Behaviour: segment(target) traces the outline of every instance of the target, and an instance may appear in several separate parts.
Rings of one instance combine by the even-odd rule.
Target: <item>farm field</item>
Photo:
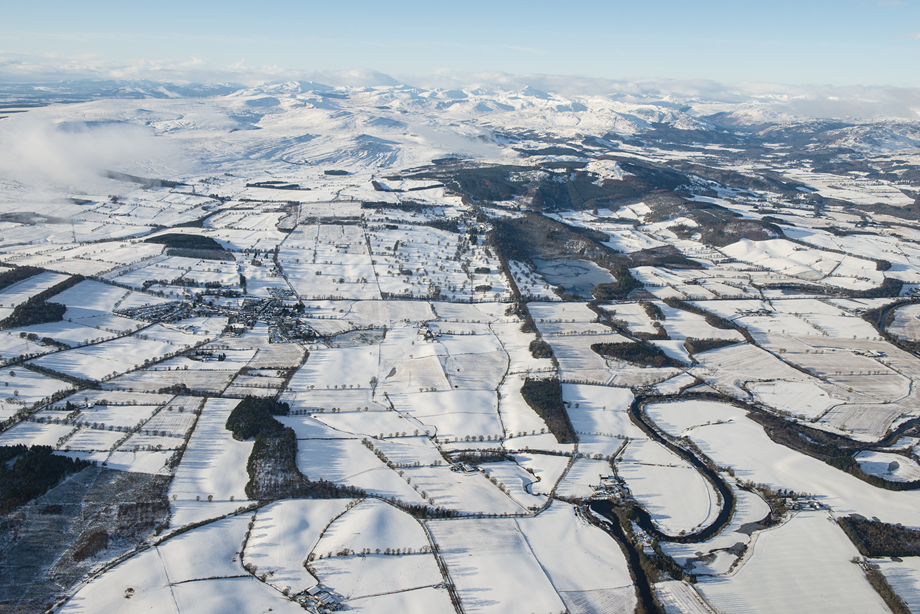
[[[655,442],[638,440],[629,442],[622,454],[617,458],[617,470],[636,498],[651,515],[655,523],[666,533],[673,535],[691,532],[714,521],[719,507],[716,494],[709,483],[695,469]]]
[[[790,520],[787,524],[759,535],[754,555],[732,576],[698,584],[699,591],[717,607],[726,611],[739,612],[885,612],[884,603],[865,578],[861,569],[850,560],[859,553],[832,520],[825,513],[803,513]]]
[[[920,605],[920,560],[916,557],[905,557],[898,561],[887,559],[876,559],[871,562],[878,565],[886,579],[909,608],[914,609]]]
[[[231,399],[210,399],[202,407],[197,426],[188,443],[188,448],[173,481],[170,491],[178,500],[204,499],[210,496],[219,501],[226,501],[232,498],[239,500],[246,500],[244,489],[248,479],[245,469],[245,462],[252,448],[253,443],[236,441],[224,426],[231,411],[239,402]]]
[[[323,501],[293,501],[277,503],[261,510],[257,514],[245,548],[241,554],[243,561],[272,576],[270,584],[280,590],[289,587],[296,593],[314,587],[318,581],[304,567],[303,563],[314,550],[326,526],[349,508],[350,500],[327,500]]]
[[[694,588],[685,583],[673,580],[668,580],[655,584],[655,591],[663,607],[668,614],[674,613],[689,614],[710,614],[712,611]]]
[[[98,580],[88,584],[76,594],[63,610],[67,612],[92,612],[96,611],[129,612],[139,605],[157,611],[179,612],[218,611],[222,607],[263,607],[283,612],[288,602],[248,575],[242,567],[240,553],[250,517],[241,516],[218,521],[191,532],[170,539],[115,569]],[[198,594],[180,588],[191,585],[203,589]]]
[[[894,311],[895,315],[894,320],[888,328],[889,332],[901,338],[916,341],[920,338],[920,306],[916,305],[906,305]]]
[[[859,452],[855,457],[861,468],[867,473],[898,482],[908,482],[920,480],[920,466],[914,459],[897,454],[871,451]]]
[[[495,520],[478,522],[470,520],[428,522],[428,528],[453,579],[465,609],[476,612],[503,612],[512,607],[530,610],[537,608],[559,611],[566,608],[514,520]]]
[[[518,520],[517,524],[534,554],[568,608],[573,611],[591,608],[610,611],[632,611],[636,603],[631,580],[625,558],[614,541],[599,529],[590,525],[570,507],[557,503],[538,517]],[[559,552],[563,544],[566,552]]]

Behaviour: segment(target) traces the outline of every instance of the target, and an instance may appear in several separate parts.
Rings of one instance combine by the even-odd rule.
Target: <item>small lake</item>
[[[565,291],[582,297],[588,300],[592,299],[591,292],[598,283],[611,283],[616,281],[609,271],[592,262],[578,259],[561,259],[545,260],[536,258],[532,260],[539,271],[546,279],[548,283],[554,286],[563,286]]]

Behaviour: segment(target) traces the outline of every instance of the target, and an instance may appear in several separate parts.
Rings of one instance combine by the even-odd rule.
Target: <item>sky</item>
[[[0,22],[0,81],[72,78],[146,78],[195,82],[298,78],[321,71],[374,70],[406,83],[418,75],[452,75],[495,71],[513,74],[567,75],[607,79],[711,80],[723,83],[757,82],[802,85],[920,87],[920,0],[780,0],[764,1],[586,0],[571,4],[538,0],[468,0],[463,2],[270,0],[259,2],[231,0],[216,2],[161,0],[155,2],[50,0],[5,3]]]

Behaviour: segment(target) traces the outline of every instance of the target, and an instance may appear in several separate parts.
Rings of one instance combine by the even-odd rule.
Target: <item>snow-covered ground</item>
[[[0,317],[76,274],[87,278],[49,299],[64,311],[61,320],[4,329],[0,337],[0,445],[40,445],[120,471],[169,477],[170,526],[139,553],[80,586],[61,611],[303,611],[287,594],[315,609],[324,598],[355,611],[454,612],[450,587],[466,612],[631,612],[638,602],[625,557],[615,540],[584,518],[578,504],[604,491],[633,499],[665,534],[692,533],[713,523],[721,505],[711,484],[688,463],[651,439],[630,419],[629,406],[643,395],[724,394],[778,416],[846,437],[865,449],[920,412],[920,359],[889,342],[862,314],[899,298],[867,298],[899,279],[905,298],[920,284],[920,231],[894,213],[913,202],[907,168],[920,162],[914,129],[890,125],[879,141],[856,125],[826,133],[855,156],[871,154],[877,177],[858,170],[839,174],[788,161],[780,144],[751,162],[741,145],[637,146],[645,131],[667,127],[720,139],[711,104],[522,91],[432,90],[402,86],[334,88],[294,83],[264,84],[209,98],[104,99],[31,108],[0,122],[0,140],[31,120],[77,136],[112,125],[135,126],[165,146],[140,156],[107,160],[111,170],[152,180],[85,172],[0,179],[0,275],[22,265],[44,270],[0,289]],[[804,512],[765,532],[757,524],[770,510],[746,481],[804,493],[836,514],[852,514],[920,527],[918,492],[881,489],[772,440],[741,408],[711,398],[647,404],[647,417],[669,436],[690,440],[735,489],[737,504],[729,526],[705,543],[660,545],[701,580],[695,587],[661,577],[654,587],[667,612],[876,611],[884,608],[851,558],[856,552],[827,512]],[[307,479],[362,489],[367,497],[249,502],[246,494],[253,441],[236,441],[225,427],[229,413],[245,395],[276,397],[292,410],[277,420],[295,434],[297,466]],[[494,227],[541,214],[570,236],[564,247],[584,263],[560,276],[547,255],[502,245]],[[561,444],[520,391],[527,378],[555,378],[578,443]],[[896,448],[862,450],[854,457],[865,472],[902,483],[920,480],[911,438]],[[609,283],[625,263],[640,286],[623,300],[589,303],[555,291],[586,271]],[[683,367],[652,367],[601,356],[590,345],[635,341],[634,335],[682,362]],[[917,602],[915,561],[882,563],[882,570],[911,605]],[[700,163],[670,195],[657,193],[658,172],[676,160]],[[906,340],[918,339],[916,304],[898,308],[887,332]],[[559,183],[577,206],[537,205],[538,187]],[[727,234],[710,246],[701,211],[725,217]],[[739,222],[767,225],[769,238],[727,237]],[[763,187],[762,178],[799,182],[801,198]],[[668,301],[672,296],[731,321],[748,334]],[[738,343],[690,355],[686,338]],[[727,171],[745,188],[715,183],[704,169]],[[863,207],[809,203],[811,193]],[[646,196],[622,198],[610,189],[638,190],[651,185]],[[483,182],[475,174],[498,164],[511,165]],[[511,185],[504,200],[476,192]],[[477,182],[445,177],[444,170],[468,172]],[[745,107],[738,117],[765,119],[760,109]],[[787,116],[784,130],[813,128]],[[539,337],[554,355],[533,356]],[[184,249],[184,241],[217,249]]]
[[[820,512],[807,512],[798,515],[786,524],[759,534],[753,554],[733,576],[705,581],[697,585],[701,593],[719,609],[728,612],[883,612],[887,609],[881,597],[872,589],[861,568],[851,560],[858,556],[858,551],[830,516]]]

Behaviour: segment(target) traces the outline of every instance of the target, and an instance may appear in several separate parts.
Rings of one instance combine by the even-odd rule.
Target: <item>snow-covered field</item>
[[[920,305],[910,304],[897,309],[895,313],[894,321],[888,327],[888,332],[902,338],[914,341],[920,340]]]
[[[674,535],[692,532],[713,522],[719,510],[716,492],[706,479],[694,468],[658,443],[647,440],[638,440],[629,443],[617,461],[617,468],[620,475],[626,482],[635,498],[648,510],[656,524],[667,534]]]
[[[246,501],[245,486],[249,479],[246,470],[246,462],[254,443],[237,441],[225,427],[230,412],[240,401],[232,399],[210,399],[204,405],[184,456],[170,488],[170,496],[183,500],[202,500],[211,496],[218,501],[226,501],[231,499]]]
[[[217,521],[167,540],[116,567],[82,587],[67,603],[61,611],[69,613],[112,612],[134,612],[138,610],[182,614],[194,612],[253,611],[302,612],[301,608],[247,573],[242,566],[241,553],[250,517],[245,515]]]
[[[867,473],[898,482],[908,482],[920,480],[920,466],[914,458],[897,454],[872,451],[860,451],[855,457],[861,469]]]
[[[635,608],[636,600],[625,559],[617,543],[601,530],[588,524],[572,507],[557,503],[538,517],[517,520],[517,523],[530,548],[569,610],[573,612],[585,611],[629,612]]]
[[[920,528],[918,491],[888,491],[774,441],[739,406],[717,402],[724,396],[848,440],[863,472],[901,483],[920,481],[913,430],[896,444],[877,442],[920,415],[920,362],[907,345],[895,346],[861,314],[911,296],[920,285],[920,232],[896,213],[913,202],[916,129],[887,123],[882,141],[868,139],[856,125],[820,132],[855,169],[871,152],[871,171],[821,170],[804,160],[789,164],[784,143],[768,142],[750,118],[766,119],[754,102],[736,117],[734,103],[660,101],[623,95],[566,97],[554,92],[425,89],[405,86],[341,87],[290,81],[200,98],[99,99],[27,108],[0,121],[0,141],[28,119],[67,135],[132,125],[181,151],[183,163],[155,157],[112,161],[113,174],[0,181],[0,275],[28,265],[43,271],[0,288],[0,318],[77,273],[87,278],[47,300],[59,320],[3,327],[0,344],[0,445],[38,445],[164,485],[171,515],[135,554],[79,586],[60,611],[278,612],[319,611],[323,600],[360,612],[455,612],[454,594],[465,612],[633,612],[639,603],[626,558],[615,540],[584,517],[583,504],[594,495],[642,506],[665,534],[693,533],[713,523],[723,503],[700,471],[648,437],[629,415],[630,405],[655,394],[645,413],[676,444],[712,462],[737,495],[733,518],[719,534],[702,543],[661,542],[661,548],[700,580],[695,586],[659,576],[653,585],[666,612],[881,611],[884,607],[852,560],[857,553],[832,518],[849,513]],[[297,449],[285,451],[307,480],[354,488],[347,498],[247,501],[248,465],[255,441],[236,441],[225,426],[231,410],[248,394],[290,403],[279,423],[292,430]],[[769,531],[760,526],[770,507],[748,482],[799,493],[826,510],[792,513]],[[686,365],[648,367],[596,354],[591,344],[641,342]],[[627,296],[590,302],[577,277],[622,282],[624,264],[638,283]],[[916,561],[878,563],[909,604],[918,604]],[[528,377],[560,381],[546,419],[530,406],[520,391]],[[918,306],[908,301],[887,322],[890,335],[913,342],[920,334]],[[641,137],[654,127],[707,132],[705,146],[690,140],[675,149]],[[551,428],[563,409],[579,443],[559,443]],[[824,127],[783,116],[783,127],[809,139]],[[757,147],[719,141],[741,125]],[[733,343],[690,355],[686,339]],[[674,296],[739,327],[681,308]],[[533,227],[546,241],[505,231]],[[553,266],[558,257],[579,260],[578,269]],[[789,189],[762,189],[782,179]]]
[[[427,523],[465,610],[469,612],[545,611],[550,612],[563,611],[566,606],[516,521],[510,520],[450,520]]]
[[[786,524],[758,535],[754,553],[734,575],[700,583],[697,587],[706,598],[722,611],[744,613],[765,612],[884,612],[887,608],[865,577],[861,568],[851,561],[859,553],[843,532],[826,513],[807,512],[798,515]]]
[[[920,557],[905,557],[898,561],[890,559],[872,559],[873,563],[877,564],[888,582],[912,612],[920,607]]]
[[[351,500],[334,499],[322,501],[287,501],[273,504],[258,511],[243,556],[244,562],[256,566],[256,573],[266,573],[270,575],[270,584],[280,590],[288,587],[296,593],[314,587],[318,581],[303,567],[305,562],[329,524],[348,509]]]

